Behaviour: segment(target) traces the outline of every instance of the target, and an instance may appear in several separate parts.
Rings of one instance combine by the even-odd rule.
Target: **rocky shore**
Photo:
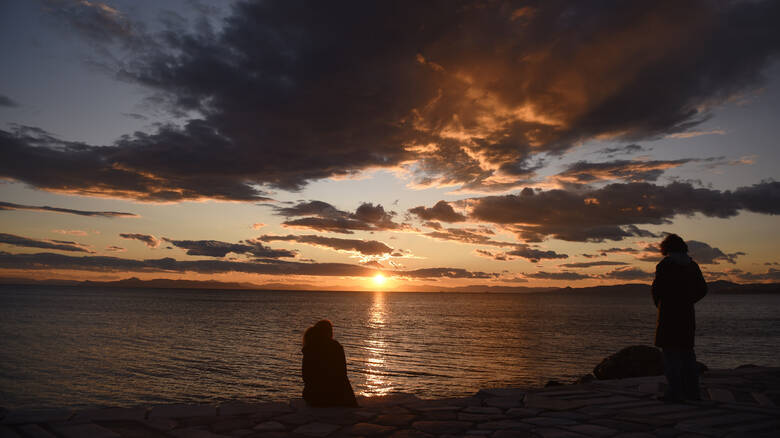
[[[423,400],[407,393],[360,399],[361,408],[309,408],[299,399],[286,403],[258,403],[228,402],[217,405],[168,405],[97,409],[80,411],[58,410],[36,411],[0,410],[0,437],[69,438],[164,437],[187,438],[244,437],[489,437],[537,437],[544,438],[623,437],[627,438],[660,437],[780,437],[780,368],[743,367],[733,370],[709,370],[702,378],[704,402],[665,405],[654,398],[664,390],[664,378],[660,376],[605,380],[535,389],[504,388],[482,390],[470,397],[429,400]]]

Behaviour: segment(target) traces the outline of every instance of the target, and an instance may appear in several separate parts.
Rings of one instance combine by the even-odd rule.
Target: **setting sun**
[[[386,281],[386,277],[384,275],[380,274],[376,274],[373,278],[373,281],[376,286],[380,286],[384,285]]]

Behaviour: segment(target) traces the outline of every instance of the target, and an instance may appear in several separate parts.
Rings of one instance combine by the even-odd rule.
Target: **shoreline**
[[[173,437],[188,438],[247,437],[341,437],[348,436],[415,437],[453,436],[512,437],[644,437],[698,434],[693,436],[775,436],[780,429],[780,367],[743,367],[735,369],[707,371],[702,378],[704,401],[695,403],[665,404],[653,398],[664,390],[664,376],[658,376],[596,381],[539,388],[487,388],[467,397],[424,399],[404,393],[360,399],[360,408],[309,408],[300,398],[284,402],[258,402],[228,401],[217,404],[170,404],[90,409],[0,410],[0,437]]]

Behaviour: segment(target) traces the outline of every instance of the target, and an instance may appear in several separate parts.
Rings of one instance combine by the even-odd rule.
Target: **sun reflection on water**
[[[387,352],[387,345],[384,338],[385,334],[386,313],[385,296],[384,292],[375,292],[373,296],[373,303],[369,311],[368,326],[370,334],[365,340],[365,350],[369,352],[365,366],[366,378],[365,389],[360,392],[360,395],[367,396],[378,396],[385,395],[391,392],[392,388],[386,372],[386,365],[385,356]]]

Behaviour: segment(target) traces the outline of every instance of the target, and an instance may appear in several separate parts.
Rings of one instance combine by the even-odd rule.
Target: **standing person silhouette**
[[[685,399],[694,401],[700,400],[699,373],[694,350],[695,320],[694,304],[707,294],[707,286],[698,264],[687,255],[688,247],[681,237],[675,234],[669,234],[660,244],[660,251],[665,257],[657,264],[655,278],[652,285],[652,296],[658,311],[655,339],[655,345],[662,348],[665,374],[668,384],[667,392],[660,399],[666,402],[679,402]]]
[[[305,331],[303,338],[303,348],[302,375],[304,382],[303,397],[308,405],[320,407],[329,406],[358,406],[353,390],[347,375],[344,349],[339,342],[333,339],[333,328],[331,322],[327,320],[321,320]]]

